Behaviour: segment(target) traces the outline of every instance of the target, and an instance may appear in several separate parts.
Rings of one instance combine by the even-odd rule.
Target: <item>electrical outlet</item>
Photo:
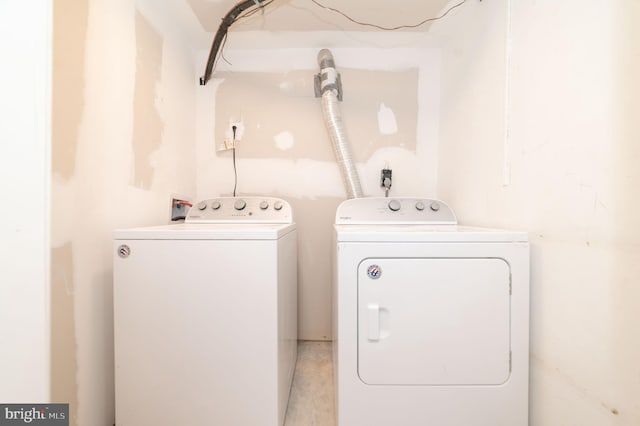
[[[228,150],[236,147],[239,141],[241,141],[243,137],[245,129],[245,126],[242,119],[238,120],[233,118],[230,119],[227,127],[225,131],[225,137],[223,142],[219,146],[218,150],[221,151]]]
[[[170,200],[170,223],[175,223],[184,221],[189,210],[193,206],[192,202],[188,197],[184,197],[175,195],[171,195]]]
[[[242,121],[242,120],[238,121],[231,121],[229,125],[229,129],[228,131],[230,140],[237,142],[241,141],[243,137],[244,133],[245,127]]]

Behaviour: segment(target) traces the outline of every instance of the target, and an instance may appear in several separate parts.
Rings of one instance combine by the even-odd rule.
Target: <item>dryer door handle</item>
[[[380,306],[377,304],[367,304],[368,316],[368,340],[373,341],[378,341],[380,338]]]

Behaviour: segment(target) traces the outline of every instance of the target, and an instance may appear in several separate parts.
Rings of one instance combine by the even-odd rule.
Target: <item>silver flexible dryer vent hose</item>
[[[348,198],[359,198],[363,196],[358,174],[352,159],[347,137],[344,129],[339,104],[338,93],[340,89],[339,84],[339,78],[335,65],[332,53],[327,49],[322,49],[318,54],[318,61],[320,68],[320,88],[322,100],[322,104],[323,116],[326,127],[331,139],[335,157],[340,169],[347,192]]]

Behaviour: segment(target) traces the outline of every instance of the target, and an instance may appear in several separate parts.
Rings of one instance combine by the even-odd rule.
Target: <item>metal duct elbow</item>
[[[333,150],[347,191],[348,198],[359,198],[363,196],[360,182],[357,171],[353,162],[338,103],[342,96],[341,91],[340,77],[335,68],[335,64],[332,53],[327,49],[322,49],[318,54],[318,63],[320,67],[320,73],[316,81],[316,88],[322,99],[323,118],[332,143]]]

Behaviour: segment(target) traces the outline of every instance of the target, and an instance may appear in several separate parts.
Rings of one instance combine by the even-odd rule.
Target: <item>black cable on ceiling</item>
[[[391,27],[387,27],[380,25],[356,20],[340,10],[336,8],[330,7],[323,4],[316,0],[310,0],[319,7],[341,15],[350,21],[359,25],[373,27],[381,30],[392,31],[402,29],[417,28],[427,23],[442,19],[450,13],[453,10],[463,5],[468,0],[462,0],[456,4],[450,7],[443,13],[439,16],[431,18],[427,18],[415,24],[408,24]]]
[[[224,17],[215,35],[208,58],[204,75],[200,79],[200,85],[205,86],[210,79],[218,57],[225,44],[229,27],[240,19],[250,17],[259,10],[272,3],[275,0],[245,0],[236,4]],[[446,16],[453,10],[463,5],[468,0],[462,0],[449,8],[439,16],[425,19],[415,24],[409,24],[392,27],[387,27],[376,24],[360,21],[355,19],[338,9],[324,5],[317,0],[311,0],[312,3],[322,8],[341,15],[347,19],[359,25],[372,27],[387,31],[392,31],[400,29],[420,27],[426,23],[436,21],[442,19]]]
[[[220,49],[226,38],[229,27],[239,19],[243,17],[249,16],[255,12],[252,8],[258,9],[263,7],[272,1],[266,2],[266,0],[246,0],[236,4],[223,18],[221,23],[215,35],[209,55],[204,75],[200,79],[200,85],[205,85],[210,79]],[[246,10],[250,10],[247,14],[242,15]]]

